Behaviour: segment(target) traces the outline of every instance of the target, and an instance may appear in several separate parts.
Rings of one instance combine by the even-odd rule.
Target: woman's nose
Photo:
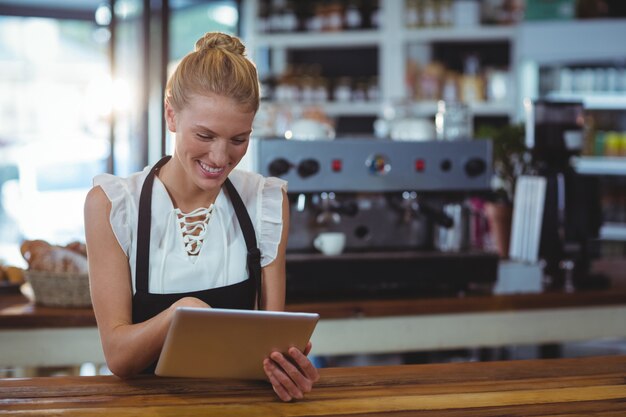
[[[210,153],[212,163],[218,166],[225,166],[228,162],[228,142],[224,140],[218,140],[213,143]]]

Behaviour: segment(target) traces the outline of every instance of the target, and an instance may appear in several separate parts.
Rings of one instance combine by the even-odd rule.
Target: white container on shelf
[[[480,25],[480,2],[473,0],[457,0],[453,2],[453,25],[456,27],[471,27]]]

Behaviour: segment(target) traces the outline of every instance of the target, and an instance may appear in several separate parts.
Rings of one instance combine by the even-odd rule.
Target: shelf
[[[513,41],[516,35],[516,28],[512,26],[477,26],[473,27],[450,27],[419,29],[407,29],[404,33],[405,41],[432,42],[475,42],[480,41],[484,42],[505,41]]]
[[[626,175],[626,157],[598,157],[589,156],[585,157],[578,157],[573,160],[573,164],[576,171],[581,174],[598,175]]]
[[[554,101],[573,102],[582,102],[585,108],[591,110],[626,110],[626,92],[614,93],[597,93],[593,92],[585,93],[572,93],[552,92],[547,95],[547,98]]]
[[[512,104],[508,102],[478,102],[470,105],[470,112],[475,116],[508,116],[512,114],[513,110]],[[437,101],[423,101],[421,102],[417,102],[412,105],[411,109],[414,114],[420,116],[424,116],[435,115],[437,112]]]
[[[322,108],[325,113],[330,116],[377,116],[381,110],[382,106],[380,102],[268,102],[267,103],[283,107],[294,108],[303,108],[318,107]]]
[[[326,47],[331,48],[352,48],[356,46],[377,46],[381,43],[382,35],[381,31],[375,30],[364,30],[360,31],[330,32],[304,32],[257,35],[254,41],[258,47],[287,48],[292,48],[305,49]]]
[[[275,104],[293,108],[294,107],[322,107],[328,116],[374,116],[379,115],[382,111],[384,105],[380,102],[280,102],[272,102]],[[513,111],[511,103],[506,102],[485,102],[472,104],[469,109],[474,116],[509,116]],[[437,112],[437,101],[424,101],[422,102],[416,102],[411,105],[411,111],[414,116],[423,117],[427,117],[434,116]]]
[[[605,223],[600,230],[600,240],[621,241],[626,241],[626,224],[614,223]]]
[[[520,24],[516,42],[518,46],[517,52],[519,59],[523,61],[528,60],[540,65],[567,63],[576,63],[620,60],[625,57],[624,46],[620,40],[626,38],[626,19],[593,19],[561,21],[527,22]]]

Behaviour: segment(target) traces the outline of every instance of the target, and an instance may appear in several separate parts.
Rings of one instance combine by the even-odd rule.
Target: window
[[[43,239],[61,243],[76,239],[84,240],[83,215],[84,199],[94,173],[106,171],[106,164],[109,153],[109,118],[113,101],[106,40],[98,37],[96,22],[45,18],[0,16],[0,89],[3,93],[0,97],[0,258],[8,262],[15,259],[17,245],[23,239]]]

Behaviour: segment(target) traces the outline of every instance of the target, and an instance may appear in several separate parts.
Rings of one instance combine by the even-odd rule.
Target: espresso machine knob
[[[486,169],[486,163],[483,159],[479,158],[473,158],[466,162],[464,167],[466,174],[470,177],[475,177],[480,175],[484,173]]]
[[[270,175],[278,177],[283,175],[287,173],[291,167],[291,164],[285,158],[279,158],[274,160],[270,163],[268,167],[268,171]]]
[[[303,178],[309,177],[319,172],[320,166],[319,162],[314,159],[306,159],[301,161],[297,169],[298,174]]]

